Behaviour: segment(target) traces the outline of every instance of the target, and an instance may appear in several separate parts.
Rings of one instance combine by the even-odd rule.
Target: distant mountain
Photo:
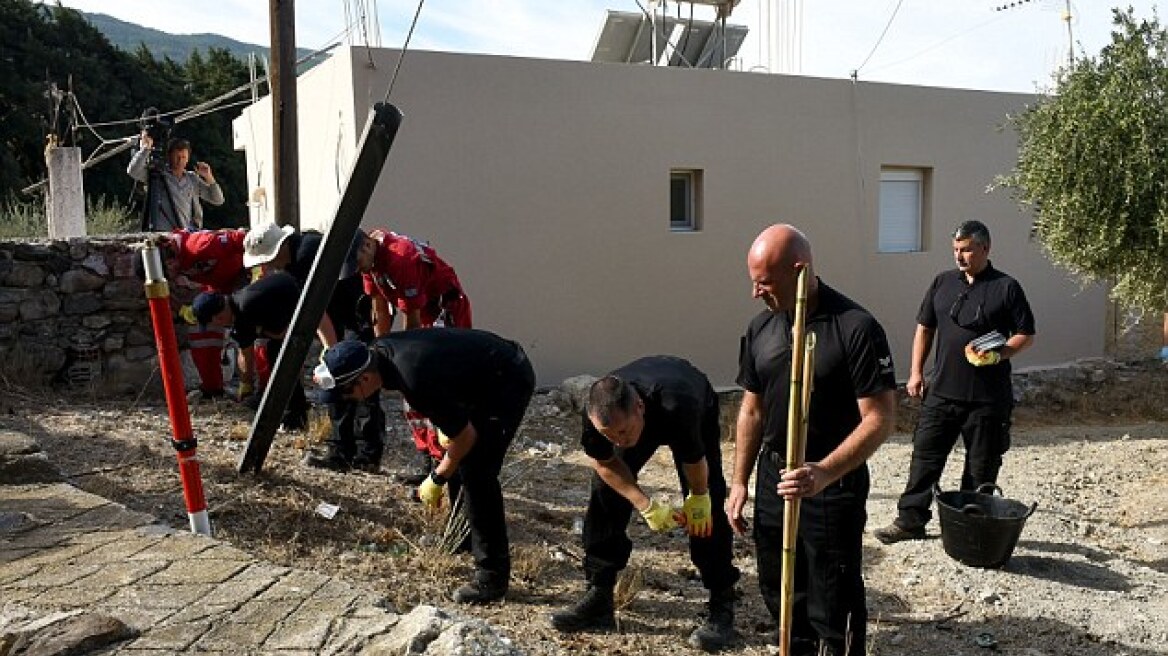
[[[254,52],[264,57],[268,57],[269,47],[245,43],[215,34],[206,34],[176,35],[120,20],[104,14],[81,12],[83,16],[115,46],[129,53],[135,52],[140,44],[144,44],[159,61],[165,56],[181,64],[186,62],[192,52],[196,49],[205,54],[210,47],[225,49],[240,59],[246,60],[248,53]],[[306,49],[297,49],[299,58],[312,51]]]

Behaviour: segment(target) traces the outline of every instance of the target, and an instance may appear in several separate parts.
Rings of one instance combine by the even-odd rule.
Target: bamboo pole
[[[798,275],[796,297],[791,339],[791,366],[788,404],[786,470],[790,471],[803,466],[807,431],[807,422],[814,369],[814,350],[815,336],[806,332],[806,316],[809,269],[804,265]],[[780,656],[789,656],[793,615],[794,582],[800,499],[784,501],[784,511],[779,650]]]

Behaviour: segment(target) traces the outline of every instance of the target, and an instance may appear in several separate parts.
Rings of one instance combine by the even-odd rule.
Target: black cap
[[[339,275],[337,280],[343,280],[359,273],[358,269],[357,256],[363,244],[366,237],[366,233],[358,227],[355,233]]]
[[[192,310],[199,324],[201,330],[206,328],[211,322],[214,316],[223,310],[226,305],[226,300],[223,294],[208,292],[203,292],[196,296],[192,303]]]

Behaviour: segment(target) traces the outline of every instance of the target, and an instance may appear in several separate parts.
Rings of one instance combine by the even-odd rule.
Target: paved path
[[[116,617],[137,631],[139,636],[101,652],[139,655],[195,653],[220,654],[278,653],[286,656],[366,653],[372,638],[387,634],[400,618],[385,608],[383,599],[330,576],[268,564],[219,541],[159,525],[153,518],[60,482],[5,484],[0,479],[0,630],[30,608],[40,615],[81,610]]]

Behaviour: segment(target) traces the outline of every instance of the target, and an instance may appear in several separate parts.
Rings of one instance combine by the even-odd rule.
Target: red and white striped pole
[[[176,451],[184,498],[192,532],[211,537],[211,529],[207,513],[198,459],[196,453],[197,441],[194,437],[188,409],[182,370],[170,307],[170,294],[158,250],[152,242],[147,241],[142,252],[146,275],[145,291],[153,324],[161,372],[172,430],[173,444]]]

